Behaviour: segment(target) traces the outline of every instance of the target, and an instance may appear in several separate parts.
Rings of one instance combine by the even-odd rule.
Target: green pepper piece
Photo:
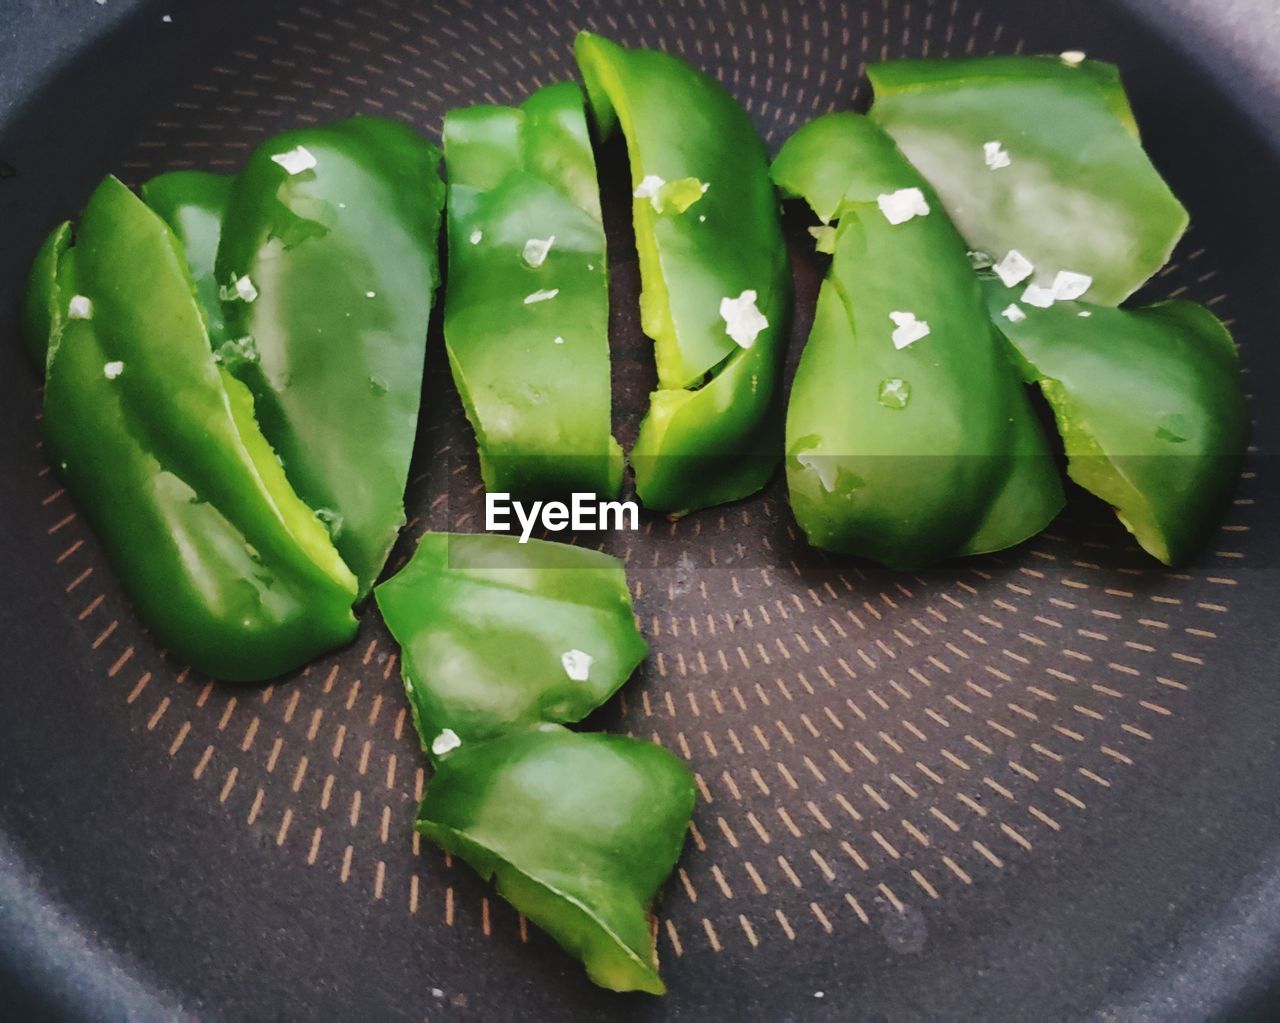
[[[72,228],[70,222],[63,222],[52,231],[40,247],[30,270],[21,308],[21,325],[23,338],[30,355],[42,372],[46,366],[51,339],[59,332],[63,314],[57,284],[58,267],[72,243]]]
[[[336,547],[358,577],[363,598],[378,575],[404,519],[403,496],[417,427],[426,335],[438,274],[437,242],[445,186],[438,175],[439,151],[404,124],[359,116],[341,123],[280,134],[256,150],[235,182],[226,214],[216,264],[229,337],[252,337],[252,349],[227,364],[253,391],[262,429],[280,455],[297,493],[329,522]]]
[[[1080,302],[1057,302],[1047,309],[1018,304],[1012,319],[1005,315],[1019,294],[993,279],[985,284],[991,317],[1004,334],[1025,380],[1037,383],[1052,409],[1067,452],[1069,477],[1113,507],[1120,520],[1146,551],[1168,566],[1185,564],[1203,547],[1219,523],[1236,485],[1248,433],[1248,417],[1234,342],[1224,325],[1206,308],[1187,301],[1168,301],[1138,309],[1118,309]]]
[[[619,124],[628,144],[634,198],[633,215],[642,282],[641,326],[654,341],[659,384],[631,455],[639,497],[650,508],[677,514],[749,496],[766,483],[776,467],[781,429],[780,374],[789,328],[792,293],[791,273],[763,144],[744,111],[718,82],[670,54],[623,47],[584,31],[574,44],[595,121],[603,136]],[[754,304],[768,326],[740,330],[737,342],[721,309],[725,299],[749,305],[754,291]]]
[[[499,894],[579,959],[595,984],[614,990],[664,993],[649,914],[655,895],[678,859],[694,804],[694,782],[688,769],[663,747],[621,736],[575,733],[553,725],[457,749],[443,758],[423,800],[416,824],[417,830],[476,869],[486,879],[496,876]]]
[[[481,105],[449,112],[443,125],[449,184],[448,218],[449,274],[445,315],[445,339],[453,376],[476,435],[483,479],[488,490],[512,493],[521,499],[584,491],[615,497],[621,486],[622,452],[610,432],[611,406],[606,248],[593,160],[581,92],[574,83],[561,83],[538,90],[519,108]]]
[[[254,420],[251,395],[214,362],[202,315],[178,241],[160,218],[116,179],[108,177],[94,192],[83,215],[76,241],[59,262],[58,285],[61,328],[50,347],[43,420],[46,447],[79,507],[91,522],[141,617],[161,643],[198,670],[229,681],[259,680],[280,674],[352,639],[357,625],[350,610],[357,584],[312,511],[297,498]]]
[[[143,184],[141,190],[142,198],[169,226],[181,243],[195,284],[197,296],[206,315],[211,343],[216,351],[227,339],[215,271],[215,262],[222,226],[234,179],[227,176],[191,170],[181,170],[160,175]]]
[[[1000,260],[1012,249],[1022,254],[1036,267],[1030,281],[1049,288],[1059,270],[1091,275],[1090,301],[1117,305],[1164,265],[1187,226],[1188,215],[1147,158],[1115,66],[1090,60],[1073,64],[1056,57],[1004,56],[954,60],[907,60],[871,65],[867,72],[876,92],[871,114],[931,184],[969,245]]]
[[[478,741],[545,722],[572,724],[597,708],[623,684],[646,654],[647,644],[637,631],[622,563],[607,554],[571,545],[533,540],[523,544],[516,537],[501,535],[426,533],[406,568],[378,586],[374,594],[390,631],[402,648],[403,675],[414,720],[426,751],[446,727],[465,742]]]
[[[786,467],[792,509],[814,546],[867,556],[899,569],[917,568],[945,558],[1006,548],[1040,531],[1064,503],[1061,484],[1043,433],[991,326],[962,241],[930,188],[876,124],[852,112],[818,117],[786,142],[774,163],[773,176],[784,195],[803,197],[824,222],[837,221],[832,268],[820,291],[814,324],[794,381],[787,417]],[[879,198],[906,189],[917,189],[929,212],[895,224],[880,207]],[[927,326],[927,334],[911,340],[909,317]]]

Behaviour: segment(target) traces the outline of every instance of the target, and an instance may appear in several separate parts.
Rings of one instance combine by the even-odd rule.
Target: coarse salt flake
[[[562,345],[565,343],[565,339],[561,336],[554,337],[554,343],[557,345]]]
[[[650,174],[644,176],[632,195],[638,199],[648,199],[655,210],[660,209],[659,192],[666,183],[665,179],[657,175]]]
[[[892,192],[880,194],[876,199],[880,210],[890,224],[895,225],[907,222],[917,216],[927,216],[930,210],[922,190],[916,187],[907,187]]]
[[[711,185],[695,177],[685,177],[670,181],[665,181],[654,174],[644,178],[634,194],[638,198],[648,198],[653,209],[660,214],[683,214],[706,194]]]
[[[806,454],[798,454],[796,458],[797,463],[806,469],[811,470],[816,474],[824,490],[829,493],[834,492],[837,480],[838,467],[830,456]]]
[[[250,303],[256,300],[259,293],[249,276],[239,277],[233,273],[229,284],[219,288],[219,297],[225,301],[241,300]]]
[[[104,366],[103,371],[104,377],[109,380],[115,380],[121,375],[124,369],[124,362],[119,360],[107,362]]]
[[[1023,322],[1026,318],[1026,313],[1015,303],[1011,303],[1002,311],[1001,315],[1012,323]]]
[[[988,168],[995,170],[1010,166],[1012,159],[999,140],[983,142],[984,160]]]
[[[445,728],[436,736],[431,745],[431,752],[437,757],[442,756],[460,747],[462,742],[459,736],[451,729]]]
[[[299,145],[284,152],[272,155],[271,160],[280,166],[290,175],[295,175],[313,169],[317,166],[317,161],[314,155],[303,146]]]
[[[93,312],[92,301],[86,296],[77,294],[70,299],[67,314],[69,319],[88,320],[92,318]]]
[[[521,257],[528,266],[535,268],[542,266],[555,241],[555,234],[545,239],[530,238],[525,243]]]
[[[469,236],[469,243],[473,245],[479,244],[483,238],[483,232],[480,230],[473,230]]]
[[[564,671],[570,680],[578,682],[586,682],[589,678],[590,669],[594,661],[592,655],[577,649],[571,649],[561,654],[561,661]]]
[[[1021,302],[1040,308],[1050,308],[1056,300],[1056,296],[1052,288],[1043,287],[1034,283],[1027,285],[1021,297]]]
[[[1016,249],[1012,249],[992,268],[1006,287],[1012,287],[1029,277],[1034,270],[1034,265]]]
[[[928,335],[931,331],[926,321],[918,320],[914,313],[907,311],[891,311],[888,316],[896,326],[891,336],[895,348],[900,350]]]
[[[1057,273],[1052,285],[1052,290],[1057,300],[1068,301],[1080,298],[1088,291],[1092,284],[1092,276],[1067,270],[1062,270]]]
[[[1074,67],[1080,65],[1086,58],[1086,52],[1078,50],[1067,50],[1059,54],[1060,59],[1064,64]]]
[[[910,400],[911,389],[908,381],[898,377],[882,380],[877,391],[877,399],[879,404],[891,410],[900,410],[906,407]]]
[[[744,291],[736,298],[722,297],[719,308],[719,313],[726,323],[726,333],[736,344],[745,349],[752,346],[761,332],[769,326],[767,318],[762,314],[757,305],[757,292],[749,289]]]
[[[559,289],[546,289],[536,291],[526,296],[523,301],[525,305],[529,305],[553,299],[559,294]]]

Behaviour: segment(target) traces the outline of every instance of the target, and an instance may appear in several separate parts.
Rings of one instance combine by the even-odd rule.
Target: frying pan
[[[1280,729],[1276,496],[1275,328],[1277,85],[1264,60],[1277,29],[1270,5],[1044,0],[687,0],[639,5],[618,0],[255,2],[5,0],[0,35],[0,436],[0,616],[4,712],[0,724],[0,998],[12,1014],[123,1018],[724,1017],[1194,1018],[1274,1013],[1280,988]],[[39,384],[18,346],[12,314],[24,270],[45,229],[74,212],[108,169],[135,184],[166,168],[235,169],[260,139],[291,126],[363,112],[406,118],[435,139],[447,108],[480,101],[515,102],[538,85],[572,76],[571,37],[581,27],[676,52],[718,76],[745,104],[771,148],[815,114],[868,102],[863,61],[885,57],[1078,49],[1121,64],[1151,154],[1193,214],[1194,228],[1146,293],[1207,302],[1238,334],[1253,402],[1254,445],[1222,532],[1185,572],[1166,571],[1141,553],[1105,508],[1077,493],[1047,533],[1011,551],[906,575],[805,549],[777,483],[757,498],[603,540],[626,561],[652,654],[631,685],[590,723],[662,741],[695,770],[701,795],[684,857],[660,904],[659,947],[672,992],[665,1000],[605,993],[464,867],[410,837],[424,770],[405,712],[395,647],[371,610],[354,645],[275,685],[233,689],[171,662],[147,636],[39,448]],[[471,437],[449,380],[435,325],[400,562],[425,528],[477,529],[482,498]],[[653,373],[639,327],[622,154],[615,144],[600,153],[612,266],[615,397],[623,438],[632,437]],[[795,240],[798,351],[821,273]]]

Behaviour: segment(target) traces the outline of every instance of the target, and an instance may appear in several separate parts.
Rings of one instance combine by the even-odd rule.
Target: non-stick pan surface
[[[1113,5],[1049,0],[680,0],[533,0],[510,6],[440,0],[169,3],[3,0],[0,61],[0,437],[0,686],[0,996],[9,1007],[72,1015],[258,1018],[587,1017],[1186,1017],[1265,1010],[1280,978],[1280,723],[1275,449],[1277,444],[1276,160],[1264,133],[1248,122],[1217,44],[1195,60]],[[863,62],[888,57],[1080,49],[1121,64],[1152,155],[1193,213],[1194,227],[1149,296],[1185,295],[1208,304],[1238,333],[1254,405],[1254,447],[1223,530],[1187,572],[1164,571],[1141,553],[1103,507],[1077,493],[1049,532],[1011,551],[907,576],[805,549],[777,484],[755,499],[606,540],[626,560],[652,657],[598,723],[661,741],[691,764],[702,792],[685,855],[662,900],[659,945],[672,992],[666,999],[606,994],[463,867],[411,838],[410,821],[425,778],[401,693],[396,648],[371,610],[354,646],[268,688],[222,687],[165,658],[134,617],[96,543],[39,451],[39,383],[21,353],[10,311],[42,231],[77,208],[108,169],[132,183],[179,166],[233,171],[270,132],[362,111],[405,118],[436,139],[446,109],[478,101],[515,102],[537,86],[573,75],[570,40],[579,27],[674,51],[715,74],[743,101],[772,148],[812,115],[868,101]],[[401,560],[425,528],[480,529],[481,495],[472,442],[434,336]],[[614,278],[615,393],[624,436],[632,435],[653,369],[638,325],[621,153],[601,153]],[[797,351],[819,279],[796,220]]]

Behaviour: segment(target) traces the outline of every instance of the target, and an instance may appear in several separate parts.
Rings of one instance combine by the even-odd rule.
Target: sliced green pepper
[[[824,223],[836,222],[832,268],[821,288],[813,328],[795,376],[787,418],[786,467],[792,507],[798,522],[815,546],[867,556],[896,568],[916,568],[948,557],[1006,548],[1040,531],[1064,503],[1061,485],[1047,443],[987,316],[964,244],[929,187],[878,126],[858,114],[825,115],[802,128],[782,147],[772,171],[783,194],[804,198]]]
[[[953,60],[906,60],[872,65],[867,71],[876,92],[871,114],[931,184],[970,246],[1002,261],[1012,249],[1035,267],[1027,281],[1051,289],[1060,270],[1091,276],[1090,301],[1117,305],[1166,263],[1188,223],[1187,214],[1147,158],[1116,68],[1110,64],[1053,57],[1005,57]]]
[[[449,274],[445,316],[445,339],[454,378],[477,437],[482,475],[487,488],[525,498],[584,491],[615,497],[621,485],[622,452],[610,432],[611,408],[606,250],[593,158],[580,89],[572,83],[559,83],[534,92],[521,107],[477,106],[449,112],[443,125],[449,184],[448,218]]]
[[[1166,565],[1183,565],[1201,549],[1217,526],[1236,484],[1248,433],[1248,418],[1234,342],[1224,325],[1207,309],[1187,301],[1170,301],[1131,311],[1065,300],[1043,309],[1016,303],[1017,292],[992,279],[985,284],[991,317],[1003,332],[1026,381],[1037,383],[1054,412],[1068,458],[1068,475],[1083,487],[1108,503],[1143,548]]]
[[[252,389],[263,431],[275,447],[298,494],[329,521],[336,546],[359,579],[362,596],[372,587],[404,519],[403,496],[417,426],[426,335],[438,273],[437,241],[445,186],[438,176],[439,151],[402,123],[362,117],[278,135],[257,149],[235,182],[224,222],[216,264],[229,337],[253,339],[227,366]]]
[[[32,358],[43,372],[46,365],[50,341],[59,331],[64,313],[57,287],[57,277],[60,264],[72,243],[72,228],[70,222],[63,222],[52,231],[38,251],[29,274],[21,310],[21,327],[24,341]]]
[[[747,496],[764,486],[776,467],[781,430],[780,373],[789,326],[792,292],[790,268],[764,146],[744,111],[718,82],[673,56],[649,50],[623,48],[591,33],[580,33],[575,48],[595,120],[602,136],[619,126],[627,139],[634,195],[633,214],[642,281],[641,326],[655,342],[658,384],[631,456],[639,496],[650,508],[678,514]]]
[[[443,758],[425,796],[416,823],[417,830],[472,865],[484,878],[496,877],[501,895],[584,963],[593,982],[612,990],[663,993],[649,912],[656,894],[678,859],[694,804],[694,783],[688,768],[660,746],[620,736],[575,733],[556,726],[459,748]]]
[[[143,200],[164,219],[182,244],[201,305],[206,314],[211,341],[215,350],[227,340],[215,270],[216,257],[222,226],[234,179],[227,176],[198,171],[184,170],[161,174],[142,185],[141,192]]]
[[[624,571],[619,560],[591,549],[501,535],[426,533],[406,568],[378,586],[375,596],[388,627],[402,648],[403,670],[411,711],[427,751],[446,728],[464,742],[478,741],[545,722],[568,723],[579,721],[617,691],[644,657],[648,647],[636,628]]]
[[[357,584],[313,512],[298,499],[253,417],[253,401],[245,387],[216,365],[195,291],[178,242],[162,220],[115,178],[107,178],[90,197],[73,247],[65,251],[57,273],[59,321],[51,340],[44,403],[44,434],[49,455],[59,465],[70,492],[99,535],[129,596],[161,644],[199,670],[229,681],[259,680],[277,675],[351,639],[357,626],[350,610]]]

